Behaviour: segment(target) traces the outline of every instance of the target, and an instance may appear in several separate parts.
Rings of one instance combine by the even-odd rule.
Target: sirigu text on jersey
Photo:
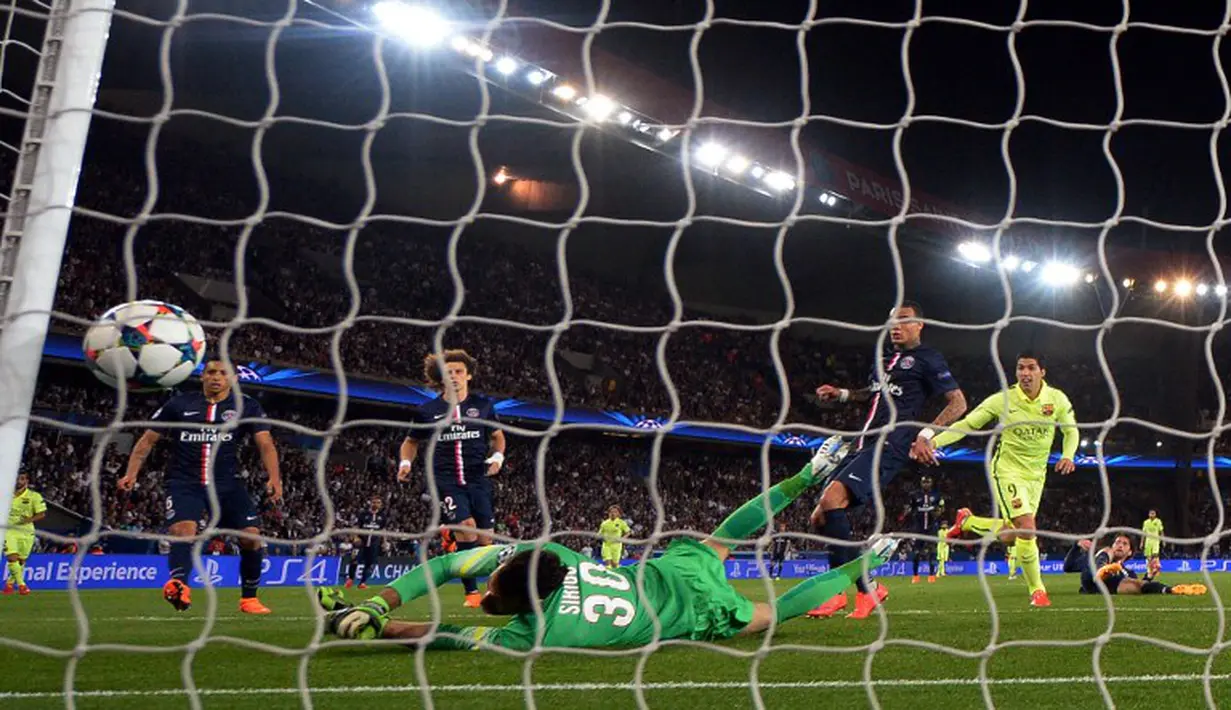
[[[566,573],[559,602],[557,613],[563,615],[576,615],[581,613],[581,596],[579,586],[577,567],[570,567]]]

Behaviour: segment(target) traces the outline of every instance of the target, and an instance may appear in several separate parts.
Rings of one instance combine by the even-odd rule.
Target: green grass
[[[525,707],[524,678],[548,687],[533,692],[538,707],[637,708],[634,682],[640,667],[645,703],[654,708],[722,709],[754,706],[748,683],[754,672],[766,708],[856,708],[870,705],[864,673],[877,680],[875,698],[886,708],[982,708],[979,658],[960,657],[951,651],[977,653],[997,643],[987,662],[988,691],[997,708],[1098,708],[1104,704],[1094,679],[1096,640],[1104,633],[1098,664],[1114,703],[1124,708],[1201,707],[1205,705],[1201,679],[1209,653],[1184,653],[1129,636],[1136,635],[1204,650],[1219,642],[1215,597],[1124,597],[1115,599],[1114,627],[1102,597],[1077,595],[1075,577],[1049,577],[1053,609],[1029,610],[1023,582],[989,579],[999,623],[993,640],[994,618],[976,578],[950,578],[932,586],[891,580],[887,621],[797,620],[782,626],[771,639],[743,638],[715,646],[669,644],[652,653],[599,657],[547,652],[532,662],[491,652],[435,653],[418,657],[397,648],[334,644],[306,653],[314,638],[316,616],[305,589],[271,589],[262,596],[276,613],[266,618],[241,617],[236,610],[238,590],[220,590],[215,625],[206,628],[207,596],[197,589],[192,611],[176,615],[155,591],[87,591],[79,597],[90,623],[79,629],[68,593],[39,591],[29,597],[0,597],[0,637],[50,648],[55,656],[0,643],[0,707],[10,710],[63,707],[66,677],[77,691],[75,708],[188,708],[181,673],[190,671],[204,708],[233,709],[299,707],[298,680],[303,673],[315,708],[415,708],[426,704],[416,687],[423,678],[432,686],[434,707],[453,709]],[[1231,658],[1222,652],[1212,664],[1214,700],[1231,704]],[[460,587],[444,589],[445,615],[450,623],[476,623],[483,615],[460,608]],[[761,582],[741,581],[735,584],[752,599],[764,599],[767,591]],[[431,609],[426,600],[403,611],[402,616],[422,619]],[[1231,593],[1230,579],[1218,583],[1223,596]],[[944,645],[949,650],[920,647],[919,642]],[[1076,645],[1026,645],[1037,641]]]

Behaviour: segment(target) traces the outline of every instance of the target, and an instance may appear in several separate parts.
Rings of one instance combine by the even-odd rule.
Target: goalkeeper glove
[[[368,601],[352,607],[344,608],[330,614],[327,621],[329,630],[340,638],[356,640],[371,640],[380,638],[388,619],[383,610],[375,603]]]

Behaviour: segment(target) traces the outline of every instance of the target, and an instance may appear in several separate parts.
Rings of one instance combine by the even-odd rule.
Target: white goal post
[[[0,351],[0,511],[6,512],[0,526],[4,526],[22,458],[32,405],[91,118],[114,7],[114,0],[51,0],[45,35],[39,49],[5,36],[4,52],[38,52],[38,67],[29,96],[25,124],[0,239]],[[6,66],[0,65],[0,90],[12,84]],[[25,13],[13,3],[9,13]]]

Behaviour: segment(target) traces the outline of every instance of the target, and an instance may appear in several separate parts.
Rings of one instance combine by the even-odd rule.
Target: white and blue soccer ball
[[[103,382],[114,387],[123,386],[130,391],[154,391],[174,387],[188,378],[204,358],[206,346],[205,332],[194,316],[178,306],[155,300],[144,300],[118,305],[104,313],[83,337],[83,351],[90,370]]]

